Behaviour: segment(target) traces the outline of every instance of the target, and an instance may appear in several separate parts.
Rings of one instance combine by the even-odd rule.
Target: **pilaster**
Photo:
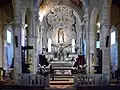
[[[110,35],[110,21],[109,8],[110,0],[104,0],[104,2],[102,12],[101,24],[102,24],[100,32],[101,33],[100,36],[101,34],[100,39],[100,45],[102,52],[102,73],[107,73],[109,76],[108,77],[108,81],[110,79],[110,37],[109,39]]]
[[[89,44],[90,46],[89,37],[89,21],[88,23],[89,19],[88,12],[88,8],[85,8],[85,13],[84,20],[85,18],[85,23],[86,37],[86,57],[87,67],[88,65],[87,69],[87,73],[90,73],[90,49]]]

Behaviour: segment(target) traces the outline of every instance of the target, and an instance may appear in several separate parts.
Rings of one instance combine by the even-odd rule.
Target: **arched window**
[[[48,42],[48,52],[51,52],[51,39],[49,37]]]
[[[116,38],[115,31],[114,31],[112,32],[111,33],[111,45],[115,44],[116,42]]]
[[[76,52],[75,51],[75,39],[72,39],[72,53]]]
[[[111,35],[110,33],[111,37],[110,40],[111,38],[110,44],[111,44],[110,48],[110,52],[111,56],[110,54],[111,59],[111,63],[112,71],[113,73],[116,69],[117,71],[118,63],[118,46],[117,35],[117,31],[116,27],[113,26],[111,29]]]

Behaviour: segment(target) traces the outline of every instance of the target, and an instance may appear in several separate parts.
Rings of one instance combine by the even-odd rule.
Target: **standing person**
[[[12,58],[12,62],[10,68],[14,68],[14,58]]]

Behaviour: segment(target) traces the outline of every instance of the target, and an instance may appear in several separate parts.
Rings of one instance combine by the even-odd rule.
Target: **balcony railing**
[[[49,87],[49,76],[47,76],[36,74],[19,74],[19,76],[17,80],[17,84],[23,86],[40,86]]]
[[[86,75],[82,74],[75,74],[74,77],[74,85],[75,87],[80,86],[104,86],[109,84],[108,81],[108,74],[84,74]]]

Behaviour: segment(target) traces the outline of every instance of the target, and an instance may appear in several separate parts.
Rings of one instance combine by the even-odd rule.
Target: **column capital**
[[[25,24],[19,23],[15,23],[11,25],[14,27],[20,27],[25,29]]]
[[[109,24],[103,24],[101,25],[102,27],[105,26],[106,28],[110,28],[112,26]]]
[[[29,36],[25,36],[28,38],[33,39],[37,38],[37,36],[31,36],[33,35]]]

